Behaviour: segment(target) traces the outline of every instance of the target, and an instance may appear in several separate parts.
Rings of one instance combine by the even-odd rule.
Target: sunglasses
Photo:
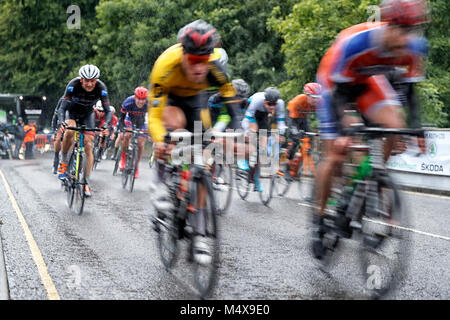
[[[274,102],[267,102],[267,105],[270,106],[274,106],[278,103]]]
[[[200,55],[186,54],[187,60],[189,64],[193,65],[201,63],[201,64],[205,64],[209,63],[209,61],[210,55]]]

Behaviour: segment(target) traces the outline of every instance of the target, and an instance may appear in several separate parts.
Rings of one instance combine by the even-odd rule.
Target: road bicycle
[[[349,149],[353,152],[358,152],[361,159],[357,167],[348,163],[344,164],[343,176],[333,189],[325,210],[324,220],[325,233],[322,240],[325,251],[324,256],[320,259],[321,269],[328,272],[333,258],[338,251],[340,240],[353,238],[360,242],[359,251],[360,262],[365,288],[373,298],[381,298],[398,285],[402,280],[406,272],[411,243],[408,228],[410,224],[410,217],[404,210],[397,187],[387,171],[384,161],[384,154],[383,145],[386,136],[392,135],[415,136],[423,136],[423,129],[395,129],[359,126],[343,129],[343,135],[361,138],[364,144],[354,144]],[[316,196],[318,191],[314,188],[312,209],[313,221],[317,221],[318,202]]]
[[[275,175],[273,163],[278,160],[278,144],[274,142],[275,137],[269,136],[267,141],[268,143],[266,151],[267,157],[266,156],[267,163],[262,164],[259,152],[258,150],[250,154],[250,162],[255,164],[252,168],[243,169],[237,166],[235,170],[235,179],[237,192],[243,201],[247,199],[251,189],[251,184],[254,184],[254,191],[257,192],[262,203],[266,206],[268,206],[273,196],[275,184]],[[259,178],[260,188],[258,188],[255,180]]]
[[[187,244],[187,250],[188,262],[192,263],[195,288],[202,299],[208,297],[212,292],[217,280],[219,259],[219,233],[217,217],[217,207],[215,201],[215,192],[213,186],[213,179],[210,164],[195,160],[193,164],[187,164],[184,159],[176,164],[171,160],[165,163],[165,184],[168,189],[169,199],[173,205],[169,212],[157,211],[157,215],[153,219],[154,229],[158,235],[158,248],[163,265],[168,270],[174,268],[179,252],[181,240],[185,240]],[[199,262],[194,259],[194,227],[189,216],[197,214],[200,205],[198,196],[200,188],[206,189],[205,212],[205,240],[209,247],[211,260],[207,262]],[[169,132],[165,137],[165,143],[169,143],[171,138],[188,138],[194,135],[189,132]],[[191,154],[192,151],[196,152],[196,145],[189,145],[176,149],[184,154]]]
[[[275,178],[275,195],[282,196],[286,195],[292,183],[296,181],[298,182],[300,194],[303,196],[305,194],[304,185],[308,176],[313,176],[320,160],[319,151],[315,150],[311,147],[311,140],[320,134],[312,132],[306,132],[301,130],[296,134],[292,136],[288,145],[293,146],[295,141],[299,141],[296,151],[289,148],[281,148],[280,153],[280,166]],[[289,161],[288,156],[290,152],[295,152],[292,160]]]
[[[129,192],[133,192],[135,180],[135,175],[138,168],[138,146],[139,140],[138,142],[139,135],[143,134],[147,134],[147,130],[135,129],[134,124],[132,129],[125,128],[123,132],[131,132],[131,137],[130,142],[127,150],[126,151],[126,157],[125,168],[122,172],[122,186],[124,190],[128,187]]]
[[[87,183],[86,179],[87,163],[84,141],[85,132],[90,131],[102,131],[101,129],[95,128],[87,128],[83,125],[80,127],[66,127],[66,130],[72,130],[76,131],[74,138],[74,145],[69,159],[67,171],[67,177],[62,181],[63,187],[66,193],[66,201],[69,208],[79,215],[83,214],[84,205],[86,196],[85,195],[85,187]]]

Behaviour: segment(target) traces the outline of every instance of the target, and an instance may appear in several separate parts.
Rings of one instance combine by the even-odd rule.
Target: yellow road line
[[[39,274],[42,282],[47,292],[48,300],[60,300],[60,297],[48,272],[46,264],[35,240],[18,205],[15,199],[8,183],[2,171],[0,169],[0,174],[2,178],[7,192],[11,201],[13,207],[17,215],[22,227],[28,244],[32,254],[33,259],[38,269]]]

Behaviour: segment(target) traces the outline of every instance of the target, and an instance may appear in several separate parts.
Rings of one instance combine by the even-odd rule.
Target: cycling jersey
[[[228,113],[227,107],[223,104],[223,101],[220,95],[217,93],[213,95],[208,99],[208,106],[210,110],[212,123],[215,124],[213,128],[219,131],[225,131],[231,121],[231,117]],[[240,113],[239,116],[239,120],[241,123],[247,104],[247,99],[243,99],[239,105],[239,109]]]
[[[321,60],[317,75],[317,82],[321,84],[323,90],[322,95],[323,99],[316,112],[320,121],[321,139],[336,139],[338,130],[338,113],[336,109],[338,105],[332,95],[340,91],[342,95],[351,95],[359,111],[364,115],[376,112],[380,108],[387,105],[401,106],[398,96],[383,74],[389,67],[400,66],[406,68],[406,72],[402,81],[411,83],[423,80],[423,65],[422,60],[427,50],[427,41],[422,37],[411,37],[404,56],[394,56],[382,50],[381,38],[388,24],[367,22],[359,24],[344,30],[339,34],[336,40]]]
[[[67,109],[69,119],[76,119],[74,118],[83,119],[90,118],[89,115],[93,113],[93,107],[99,99],[101,100],[104,111],[106,115],[106,122],[109,124],[112,118],[112,114],[109,107],[110,106],[107,88],[103,82],[99,80],[97,80],[95,87],[90,93],[83,88],[79,76],[70,81],[66,88],[61,105],[58,112],[58,121],[62,122],[67,118],[65,113]]]
[[[64,99],[62,96],[58,101],[57,106],[56,106],[52,117],[51,126],[52,130],[55,131],[58,129],[58,115],[59,109]]]
[[[288,103],[287,109],[289,110],[289,114],[290,118],[296,119],[299,118],[305,118],[310,114],[316,110],[315,106],[309,104],[307,100],[307,95],[305,94],[300,94],[295,97],[291,100]]]
[[[272,117],[264,105],[265,96],[264,92],[259,92],[252,95],[249,99],[250,103],[246,110],[244,118],[242,121],[242,127],[245,131],[249,131],[250,123],[257,123],[260,130],[261,129],[269,129],[278,128],[280,134],[284,134],[285,128],[285,118],[284,111],[285,105],[283,99],[278,99],[277,103],[275,107],[275,112],[276,118],[268,119]]]
[[[147,112],[148,108],[148,102],[145,103],[143,107],[139,108],[136,104],[134,94],[124,100],[121,107],[120,121],[119,126],[121,130],[124,123],[126,127],[130,127],[125,123],[126,117],[129,122],[131,122],[131,126],[134,124],[136,128],[145,129],[145,116]]]
[[[166,131],[162,122],[163,111],[168,102],[175,102],[183,105],[184,112],[188,116],[192,113],[188,111],[192,108],[203,108],[207,106],[192,106],[200,102],[194,98],[203,90],[212,86],[218,86],[220,95],[224,98],[224,103],[227,107],[232,120],[232,128],[238,128],[237,114],[235,100],[235,91],[226,74],[223,67],[218,60],[219,56],[212,54],[209,60],[209,72],[205,80],[200,83],[195,83],[188,80],[182,69],[181,63],[183,56],[183,47],[179,44],[175,44],[162,53],[155,63],[150,76],[150,82],[148,120],[149,128],[153,138],[157,142],[162,142]],[[187,119],[189,128],[194,126],[189,124],[190,119]],[[183,101],[188,101],[189,99],[190,103],[182,104]],[[192,117],[195,121],[197,117]]]
[[[106,116],[104,112],[95,112],[95,119],[96,127],[101,128],[105,123]],[[115,115],[113,115],[109,126],[107,126],[111,129],[115,127],[118,123],[118,117]]]

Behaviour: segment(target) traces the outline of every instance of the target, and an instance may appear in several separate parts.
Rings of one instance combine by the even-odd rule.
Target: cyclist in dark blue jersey
[[[106,117],[103,127],[106,129],[110,124],[112,117],[107,87],[103,82],[99,80],[100,71],[95,65],[85,65],[79,69],[79,77],[75,78],[68,83],[64,94],[64,98],[58,111],[58,118],[59,126],[65,131],[63,140],[61,161],[58,170],[58,179],[65,179],[68,163],[68,154],[70,149],[73,144],[74,134],[74,130],[64,130],[65,127],[70,126],[84,125],[88,128],[95,128],[95,121],[94,106],[98,100],[101,100]],[[95,136],[93,132],[85,132],[85,148],[87,164],[87,168],[86,172],[87,178],[87,183],[85,186],[85,193],[88,198],[92,195],[89,185],[89,179],[93,163],[93,141]]]

